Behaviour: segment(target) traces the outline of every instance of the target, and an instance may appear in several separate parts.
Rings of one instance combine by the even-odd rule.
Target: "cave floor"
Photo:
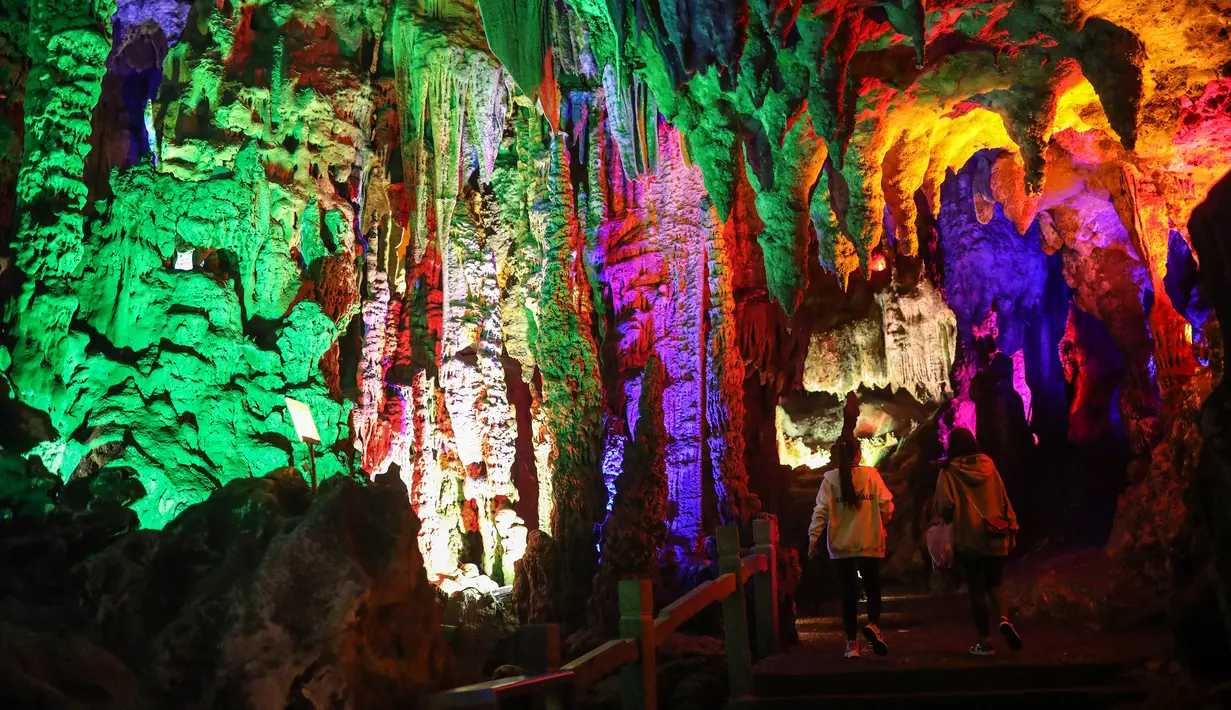
[[[975,640],[966,595],[932,597],[888,595],[880,624],[891,652],[887,657],[875,657],[866,646],[860,660],[843,659],[843,639],[836,601],[822,607],[831,616],[805,617],[797,621],[801,643],[787,652],[761,661],[754,669],[755,701],[751,707],[800,707],[822,702],[839,707],[849,704],[864,707],[951,707],[994,700],[998,707],[1040,707],[1040,703],[1061,703],[1063,707],[1116,707],[1122,702],[1141,699],[1140,675],[1156,673],[1170,657],[1172,642],[1168,630],[1161,625],[1126,631],[1104,632],[1085,624],[1062,620],[1020,620],[1017,625],[1026,645],[1020,653],[1011,653],[997,635],[997,657],[972,657],[967,650]]]

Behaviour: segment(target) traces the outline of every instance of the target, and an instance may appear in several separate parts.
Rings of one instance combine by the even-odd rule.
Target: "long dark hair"
[[[852,471],[856,454],[854,448],[856,444],[853,439],[843,437],[834,445],[837,455],[839,471],[839,483],[841,495],[846,505],[857,509],[861,507],[862,502],[854,487]]]
[[[947,459],[951,460],[957,458],[976,455],[980,453],[980,449],[976,437],[969,429],[963,428],[956,428],[950,432],[948,443],[948,454]]]

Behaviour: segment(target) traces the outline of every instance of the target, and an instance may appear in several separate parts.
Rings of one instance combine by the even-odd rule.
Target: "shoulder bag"
[[[967,499],[975,509],[983,521],[986,533],[991,537],[1003,538],[1008,537],[1013,534],[1012,526],[1006,517],[1000,516],[987,517],[983,514],[971,495],[964,486],[959,485]]]

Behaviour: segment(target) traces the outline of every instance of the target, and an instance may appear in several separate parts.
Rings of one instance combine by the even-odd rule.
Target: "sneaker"
[[[858,659],[860,656],[858,641],[851,640],[846,642],[844,657],[848,659]]]
[[[875,654],[879,656],[884,656],[888,654],[888,648],[877,625],[873,624],[869,624],[862,628],[863,637],[870,643]]]
[[[991,656],[995,655],[995,648],[989,644],[979,642],[970,648],[970,654],[977,656]]]
[[[1006,617],[1002,617],[999,624],[999,629],[1001,633],[1005,638],[1009,646],[1012,651],[1020,651],[1023,646],[1022,639],[1011,622]]]

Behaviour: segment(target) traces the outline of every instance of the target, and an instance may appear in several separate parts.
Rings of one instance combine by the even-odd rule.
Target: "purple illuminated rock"
[[[160,26],[170,44],[176,44],[187,23],[189,12],[193,5],[192,0],[117,0],[115,18],[122,30],[139,26],[147,21],[152,20]]]
[[[990,178],[989,155],[981,151],[960,171],[942,185],[942,206],[939,213],[941,251],[944,265],[944,297],[957,318],[959,333],[968,334],[994,311],[997,328],[996,343],[1001,351],[1011,355],[1022,347],[1024,336],[1025,317],[1039,304],[1047,274],[1046,262],[1037,229],[1032,228],[1023,236],[1005,215],[999,204],[995,205],[992,219],[985,224],[977,217],[976,194],[991,194],[990,184],[978,184],[980,176]]]

